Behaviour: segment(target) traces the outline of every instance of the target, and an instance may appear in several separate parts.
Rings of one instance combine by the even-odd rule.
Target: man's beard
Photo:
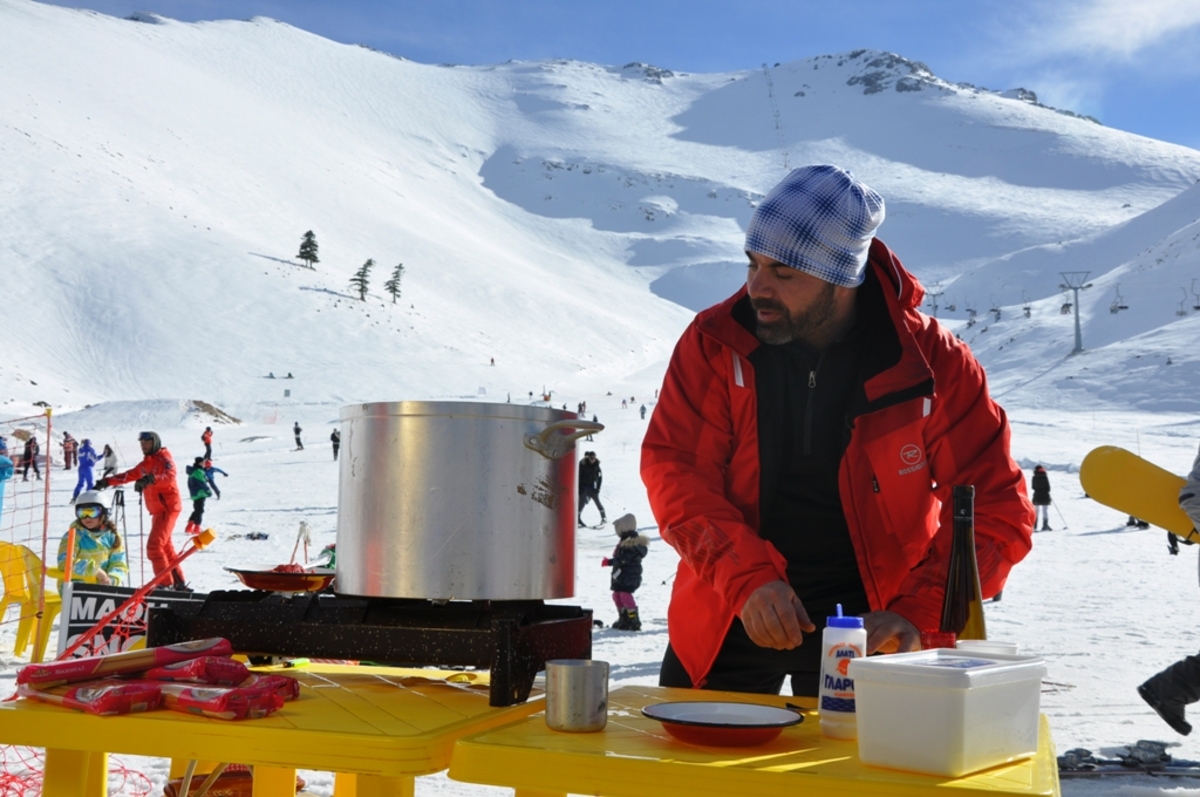
[[[772,310],[780,313],[782,317],[775,321],[765,322],[756,317],[756,336],[765,343],[778,345],[797,340],[810,340],[815,333],[835,315],[835,286],[831,283],[826,283],[808,307],[794,314],[787,309],[781,302],[769,299],[751,299],[751,305],[755,310],[762,309]]]

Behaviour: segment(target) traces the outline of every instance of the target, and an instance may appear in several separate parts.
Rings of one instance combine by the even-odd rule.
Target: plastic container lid
[[[838,628],[864,628],[864,623],[863,618],[856,616],[843,616],[842,604],[837,604],[837,615],[833,616],[827,617],[827,626]]]
[[[856,680],[912,686],[941,687],[966,689],[1027,680],[1041,680],[1046,674],[1045,662],[1039,657],[949,649],[942,648],[908,653],[875,656],[850,661],[850,676]]]

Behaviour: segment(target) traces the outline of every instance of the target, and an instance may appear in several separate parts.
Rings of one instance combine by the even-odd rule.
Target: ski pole
[[[1068,530],[1068,526],[1063,515],[1056,502],[1055,503],[1052,498],[1051,504],[1054,506],[1062,521],[1062,527],[1064,530]]]

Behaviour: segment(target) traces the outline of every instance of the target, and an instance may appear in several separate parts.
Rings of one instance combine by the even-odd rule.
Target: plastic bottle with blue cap
[[[822,656],[818,710],[821,730],[824,736],[839,739],[857,739],[856,709],[854,683],[848,674],[850,661],[866,656],[867,634],[861,617],[843,615],[842,604],[837,604],[837,616],[827,617],[827,623],[822,635]]]

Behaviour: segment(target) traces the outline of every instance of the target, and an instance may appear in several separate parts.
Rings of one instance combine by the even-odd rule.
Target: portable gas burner
[[[440,666],[486,668],[490,671],[490,706],[508,706],[527,701],[534,679],[550,658],[591,658],[592,611],[578,607],[547,604],[540,600],[438,602],[416,599],[350,597],[324,593],[292,594],[242,590],[211,592],[205,601],[150,610],[146,645],[156,646],[198,638],[225,637],[237,652],[251,655],[351,659],[395,666]]]

